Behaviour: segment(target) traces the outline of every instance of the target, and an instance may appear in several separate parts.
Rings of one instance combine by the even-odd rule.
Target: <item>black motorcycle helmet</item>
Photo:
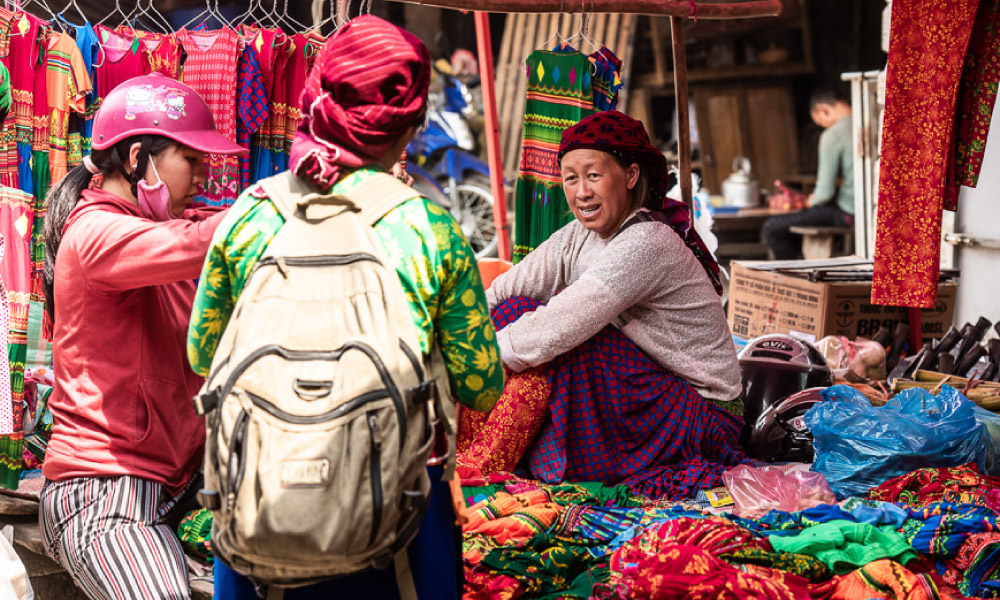
[[[813,436],[805,424],[804,415],[809,409],[824,400],[821,393],[825,388],[810,388],[789,396],[777,404],[766,409],[750,427],[750,438],[746,448],[748,454],[754,458],[768,462],[797,462],[810,463],[814,461]]]
[[[743,396],[745,425],[741,439],[743,446],[749,449],[752,430],[761,415],[768,409],[790,396],[808,388],[821,388],[833,385],[833,374],[825,358],[810,344],[800,339],[785,334],[772,334],[752,339],[739,355]]]

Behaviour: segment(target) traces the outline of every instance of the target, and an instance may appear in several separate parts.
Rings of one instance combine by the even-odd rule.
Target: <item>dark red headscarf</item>
[[[663,154],[652,145],[642,123],[618,111],[602,111],[589,116],[563,132],[558,153],[559,161],[569,151],[581,149],[592,149],[602,151],[639,165],[647,179],[648,191],[642,206],[663,214],[665,222],[672,227],[700,262],[717,292],[721,295],[723,291],[720,275],[719,266],[692,225],[689,208],[683,203],[666,197],[668,176],[667,162]]]
[[[336,182],[343,168],[350,169],[376,162],[408,128],[419,123],[425,113],[430,73],[429,52],[416,36],[378,17],[366,15],[355,18],[340,28],[325,44],[308,76],[300,100],[302,118],[291,148],[291,168],[296,175],[311,182],[319,189],[326,190]]]

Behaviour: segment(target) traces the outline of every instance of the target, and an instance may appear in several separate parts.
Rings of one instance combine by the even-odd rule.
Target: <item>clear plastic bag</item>
[[[987,458],[997,451],[986,428],[977,418],[975,405],[952,387],[946,385],[936,396],[923,389],[910,389],[898,394],[882,407],[873,407],[861,393],[848,386],[836,385],[822,392],[825,400],[805,413],[805,423],[813,435],[816,458],[812,469],[823,474],[832,489],[840,498],[866,494],[871,487],[876,487],[889,479],[923,468],[949,467],[972,462],[977,463],[982,473],[987,473]]]
[[[886,376],[886,351],[878,342],[859,337],[853,342],[843,336],[828,336],[817,342],[816,347],[824,356],[830,365],[836,377],[845,378],[849,372],[860,378],[865,378],[873,380],[884,380]]]
[[[13,547],[13,527],[9,525],[0,530],[0,598],[14,600],[34,600],[34,594],[28,578],[25,566]]]
[[[735,504],[734,515],[747,518],[758,518],[773,510],[792,512],[803,510],[822,504],[836,503],[836,499],[823,475],[810,471],[810,465],[802,463],[792,463],[787,465],[756,468],[748,465],[740,465],[722,474],[723,481]]]

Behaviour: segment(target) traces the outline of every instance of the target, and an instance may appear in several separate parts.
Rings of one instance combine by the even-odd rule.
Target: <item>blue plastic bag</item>
[[[861,393],[848,386],[838,385],[823,391],[824,400],[805,413],[805,423],[812,433],[816,458],[812,469],[823,474],[839,498],[866,495],[870,487],[876,487],[890,479],[923,468],[950,467],[972,462],[977,463],[982,473],[987,473],[986,455],[995,453],[993,442],[984,425],[976,419],[976,406],[954,388],[945,385],[936,397],[924,389],[910,389],[898,394],[883,407],[873,407]]]

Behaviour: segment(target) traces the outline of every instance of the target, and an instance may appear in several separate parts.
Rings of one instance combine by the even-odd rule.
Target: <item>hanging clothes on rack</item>
[[[45,52],[49,30],[40,22],[33,61],[38,63],[33,69],[35,76],[33,83],[32,108],[31,159],[32,193],[35,199],[34,224],[32,231],[32,299],[44,299],[44,291],[42,279],[44,258],[44,218],[47,211],[46,197],[51,181],[49,162],[51,117],[48,101],[48,86],[47,82],[48,66]]]
[[[304,34],[309,46],[306,53],[307,59],[307,71],[311,71],[317,57],[328,39],[315,30],[309,30]]]
[[[239,48],[239,37],[235,31],[228,29],[205,31],[183,29],[177,34],[187,55],[182,74],[183,81],[199,93],[211,109],[217,130],[231,140],[236,143],[237,81],[237,67],[240,55]],[[224,207],[230,206],[236,200],[240,179],[238,158],[231,156],[207,155],[207,180],[195,201],[196,205]]]
[[[557,156],[557,152],[563,131],[594,112],[594,98],[590,59],[578,51],[567,52],[536,50],[526,60],[526,71],[528,80],[524,116],[522,156],[515,192],[515,221],[513,261],[518,262],[553,233],[571,221],[573,216],[566,203]]]
[[[956,99],[963,66],[980,0],[956,0],[946,3],[893,3],[879,178],[878,208],[872,294],[872,303],[917,308],[933,308],[936,303],[939,274],[943,198],[955,120]],[[912,115],[921,115],[917,122]]]
[[[237,143],[250,150],[251,136],[258,131],[269,115],[268,99],[257,53],[252,44],[246,44],[242,52],[238,68],[237,88],[239,96],[237,104]],[[240,172],[240,193],[251,184],[251,156],[240,156],[239,160]]]
[[[151,67],[148,50],[138,38],[121,34],[102,25],[97,25],[95,30],[103,49],[103,58],[95,68],[96,79],[95,86],[98,95],[93,109],[96,113],[104,96],[118,85],[131,78],[149,74]]]
[[[32,152],[34,137],[34,107],[36,100],[44,104],[45,98],[36,98],[36,80],[44,80],[44,68],[40,63],[40,20],[27,13],[21,13],[14,17],[11,27],[7,68],[10,69],[15,118],[18,171],[15,186],[29,194],[34,194],[34,179],[32,173]]]
[[[118,32],[127,35],[134,35],[145,45],[149,58],[151,72],[160,73],[173,79],[180,79],[182,51],[182,45],[175,35],[143,31],[126,25],[117,27]]]
[[[618,102],[618,94],[623,84],[621,77],[622,62],[607,46],[603,46],[588,57],[595,67],[595,74],[593,78],[594,109],[598,111],[616,110]]]
[[[280,30],[260,28],[242,25],[240,29],[241,38],[255,49],[268,104],[267,116],[255,134],[251,134],[250,180],[255,181],[271,176],[277,172],[274,167],[275,132],[277,128],[278,116],[277,91],[279,87],[284,95],[283,85],[275,83],[280,77],[279,71],[282,67],[288,39]]]
[[[33,196],[15,188],[0,186],[0,237],[4,239],[5,255],[0,265],[0,278],[4,282],[3,307],[7,313],[7,322],[1,330],[7,339],[7,353],[2,360],[7,366],[6,373],[0,374],[0,409],[9,405],[11,412],[10,425],[0,429],[0,486],[15,490],[21,468],[22,432],[20,416],[24,400],[24,379],[28,350],[28,329],[32,282],[31,259],[35,200]]]
[[[19,166],[16,138],[16,125],[17,119],[16,112],[13,108],[13,99],[10,106],[5,109],[6,118],[0,125],[0,179],[0,185],[18,188],[18,174]],[[12,88],[10,40],[15,20],[12,13],[0,7],[0,60],[5,68],[3,86],[7,89],[3,94],[9,99]]]
[[[91,89],[84,101],[85,110],[81,113],[71,113],[68,128],[68,167],[72,168],[82,163],[82,156],[90,155],[91,149],[90,142],[93,117],[96,110],[96,101],[98,96],[96,71],[94,65],[100,61],[100,47],[96,33],[89,23],[80,26],[70,25],[71,29],[85,66],[86,72],[91,82]]]
[[[92,90],[92,86],[87,66],[76,42],[68,34],[53,32],[49,38],[46,56],[47,69],[46,78],[48,107],[50,111],[49,160],[50,180],[55,183],[67,174],[69,166],[69,122],[71,113],[82,114],[86,112],[86,100]]]
[[[283,70],[284,90],[282,101],[284,113],[282,132],[282,138],[276,155],[278,172],[284,171],[289,168],[290,149],[299,123],[301,119],[301,112],[299,106],[299,98],[304,88],[309,62],[307,53],[311,52],[311,46],[305,36],[300,33],[289,37],[287,56]]]
[[[11,389],[10,364],[8,356],[0,356],[0,439],[7,436],[12,436],[15,430],[14,413],[16,408]],[[9,344],[9,337],[10,315],[7,303],[0,302],[0,335],[5,343]],[[0,234],[0,261],[4,261],[5,247],[5,237]],[[9,478],[4,478],[0,483],[6,487],[16,489],[17,479],[13,479],[13,487]],[[7,292],[3,278],[0,276],[0,297],[7,297]],[[0,468],[0,478],[4,473],[5,469]],[[7,457],[0,457],[1,464]],[[0,453],[4,444],[0,441]],[[16,457],[20,460],[20,454]]]
[[[979,7],[965,60],[959,89],[955,128],[954,155],[948,166],[944,205],[947,210],[956,211],[960,186],[976,188],[985,150],[987,137],[995,108],[1000,76],[1000,0],[982,0]]]

